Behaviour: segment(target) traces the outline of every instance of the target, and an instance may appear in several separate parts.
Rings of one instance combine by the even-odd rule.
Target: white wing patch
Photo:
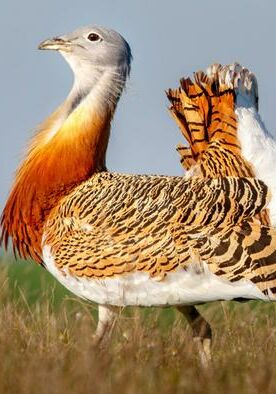
[[[238,123],[238,129],[237,131],[239,140],[241,144],[242,154],[245,159],[252,164],[257,178],[261,179],[269,188],[272,194],[270,202],[268,206],[272,226],[276,228],[276,142],[273,138],[267,131],[258,113],[254,107],[249,108],[237,107],[235,111]]]
[[[134,272],[103,279],[94,279],[78,277],[71,275],[67,269],[59,270],[56,265],[54,257],[51,253],[50,247],[46,245],[43,249],[43,259],[46,267],[57,280],[73,293],[82,298],[99,304],[103,304],[118,306],[161,306],[195,304],[218,300],[230,300],[236,298],[241,298],[265,300],[270,300],[270,297],[265,296],[250,280],[242,280],[234,283],[225,280],[211,273],[207,264],[203,265],[204,269],[199,272],[196,268],[196,264],[192,264],[189,270],[180,269],[175,272],[167,274],[163,280],[157,281],[144,272]]]

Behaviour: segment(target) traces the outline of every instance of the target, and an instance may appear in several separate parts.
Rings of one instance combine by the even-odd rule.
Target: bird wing
[[[190,147],[188,147],[182,144],[178,144],[176,148],[176,149],[179,154],[181,158],[180,159],[181,164],[186,171],[190,170],[192,167],[196,165],[196,162],[193,156],[193,153]]]
[[[185,79],[183,78],[180,82],[181,86],[177,89],[169,89],[166,93],[171,104],[170,111],[171,115],[178,125],[185,139],[188,143],[194,160],[197,161],[203,151],[204,152],[208,144],[207,119],[210,112],[210,102],[209,97],[204,91],[200,85],[192,82],[190,78]]]
[[[235,111],[235,103],[236,99],[235,88],[237,84],[243,84],[248,96],[257,103],[257,82],[246,69],[242,79],[238,71],[239,65],[228,66],[214,65],[208,68],[208,75],[201,71],[194,73],[194,82],[190,79],[181,79],[179,88],[174,90],[170,89],[167,94],[171,104],[170,110],[189,146],[177,149],[181,156],[181,164],[186,169],[196,168],[195,173],[207,177],[251,177],[255,176],[252,166],[242,157],[240,144],[237,133],[237,121]],[[269,225],[269,216],[265,209],[258,217],[263,225]],[[234,85],[229,84],[227,77],[232,66]]]
[[[209,226],[202,231],[194,232],[192,236],[194,240],[190,240],[190,252],[194,260],[202,263],[206,263],[211,272],[223,279],[234,283],[242,280],[246,280],[254,283],[265,295],[275,297],[276,295],[276,229],[262,225],[257,219],[253,218],[235,225],[215,228]]]
[[[221,176],[254,176],[253,170],[247,162],[242,158],[240,145],[237,134],[237,123],[235,111],[235,90],[225,83],[225,71],[222,66],[218,65],[215,69],[210,68],[214,72],[209,71],[209,78],[204,72],[200,71],[195,73],[194,82],[189,78],[180,80],[180,88],[168,90],[167,95],[171,103],[170,111],[179,126],[182,133],[189,145],[184,152],[184,160],[181,149],[180,152],[182,165],[189,160],[188,153],[190,149],[194,161],[200,164],[203,176],[208,176],[212,177]]]
[[[186,180],[180,177],[140,176],[101,173],[94,176],[77,188],[52,211],[45,228],[43,246],[50,247],[57,267],[62,270],[66,269],[75,276],[93,278],[104,278],[135,271],[146,272],[153,278],[160,281],[169,273],[181,268],[186,269],[195,262],[193,255],[199,256],[199,261],[205,261],[214,273],[223,275],[231,280],[235,280],[237,242],[244,251],[246,245],[241,243],[242,239],[237,234],[244,230],[245,224],[252,227],[252,218],[264,208],[269,198],[266,186],[258,179],[229,177],[214,179],[204,179],[196,176]],[[221,249],[226,250],[226,256],[233,256],[226,273],[220,269]],[[267,238],[276,239],[270,228],[267,233],[261,233],[263,245],[271,244]],[[259,264],[250,254],[252,268]],[[262,226],[255,220],[254,224],[261,232]],[[267,252],[264,247],[260,256],[263,258]]]

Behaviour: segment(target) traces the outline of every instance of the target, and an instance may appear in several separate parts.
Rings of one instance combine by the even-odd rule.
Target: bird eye
[[[98,34],[94,33],[90,33],[87,38],[89,41],[97,41],[101,40],[101,38]]]

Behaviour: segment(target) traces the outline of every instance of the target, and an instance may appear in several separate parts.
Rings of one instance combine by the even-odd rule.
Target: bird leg
[[[211,351],[212,333],[211,328],[209,324],[200,314],[194,306],[190,305],[183,306],[177,306],[178,311],[184,315],[192,329],[193,333],[193,340],[196,345],[198,349],[201,363],[204,367],[208,366],[211,360]]]
[[[93,337],[94,343],[96,345],[98,345],[102,343],[104,339],[108,339],[110,337],[114,323],[116,317],[118,313],[116,307],[109,306],[103,305],[99,305],[98,308],[98,322],[97,327],[95,333]]]

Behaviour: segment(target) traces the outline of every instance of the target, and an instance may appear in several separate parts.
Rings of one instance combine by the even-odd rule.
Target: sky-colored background
[[[3,205],[11,182],[13,172],[22,155],[26,142],[38,123],[46,117],[64,99],[72,84],[72,75],[68,66],[58,53],[36,51],[37,44],[45,38],[68,32],[78,27],[89,24],[98,24],[116,29],[127,39],[131,46],[134,58],[130,82],[117,111],[108,152],[108,168],[113,171],[140,173],[182,174],[174,147],[182,138],[167,112],[167,100],[164,94],[166,88],[176,86],[179,78],[214,62],[228,63],[237,60],[252,69],[258,76],[260,95],[260,110],[270,131],[276,134],[276,2],[272,0],[203,0],[199,1],[171,0],[65,0],[27,1],[11,0],[1,4],[0,27],[1,129],[0,152],[0,209]]]

